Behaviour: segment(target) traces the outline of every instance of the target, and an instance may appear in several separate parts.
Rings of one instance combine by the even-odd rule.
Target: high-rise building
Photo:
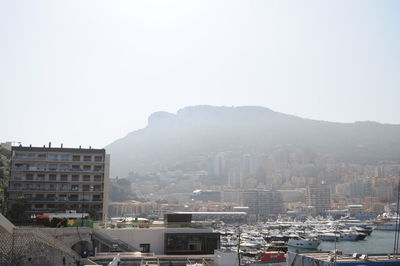
[[[325,211],[331,208],[331,195],[330,186],[326,184],[322,184],[320,185],[310,185],[307,187],[307,191],[306,195],[307,203],[310,207],[311,206],[315,207],[316,213],[316,215],[325,213]]]
[[[53,148],[49,142],[49,147],[34,147],[12,146],[11,154],[10,173],[8,195],[8,205],[9,211],[14,208],[18,208],[23,210],[22,218],[27,218],[33,214],[48,212],[63,212],[66,210],[75,210],[78,212],[85,212],[90,214],[92,219],[97,220],[104,219],[107,214],[107,208],[109,173],[109,155],[106,154],[104,149],[64,148],[63,147]]]
[[[282,213],[283,206],[283,202],[281,193],[277,191],[267,190],[247,190],[242,192],[242,200],[244,206],[248,206],[249,210],[248,209],[249,214],[256,214],[261,220],[263,217],[267,217],[271,215],[276,215]]]

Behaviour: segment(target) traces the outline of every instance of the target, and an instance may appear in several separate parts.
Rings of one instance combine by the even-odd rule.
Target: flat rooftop
[[[398,261],[400,264],[400,255],[396,255],[395,258],[393,255],[383,254],[366,254],[367,255],[367,259],[363,259],[359,257],[365,254],[360,253],[357,253],[358,257],[358,258],[353,257],[353,254],[339,254],[339,253],[336,255],[337,263],[353,263],[374,262],[387,262],[392,261],[390,262]],[[331,258],[334,258],[335,256],[333,252],[301,252],[297,254],[305,257],[310,257],[320,261],[327,261]],[[288,252],[294,254],[296,254],[293,252]]]
[[[22,146],[12,146],[12,151],[16,151],[37,152],[58,152],[85,153],[105,153],[105,149],[84,148],[74,148],[54,147],[45,147],[47,146],[42,147]]]
[[[174,214],[185,214],[202,215],[247,215],[247,213],[245,212],[174,212]]]

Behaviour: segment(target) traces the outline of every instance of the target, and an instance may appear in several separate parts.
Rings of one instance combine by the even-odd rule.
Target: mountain
[[[126,136],[106,146],[107,152],[111,154],[111,167],[112,175],[126,176],[128,172],[133,170],[139,172],[155,169],[161,164],[165,165],[189,158],[210,153],[235,149],[244,151],[268,151],[279,145],[295,145],[303,147],[308,147],[320,153],[329,155],[341,162],[374,163],[385,160],[400,161],[400,125],[383,124],[372,122],[341,123],[312,120],[273,111],[267,108],[250,106],[235,107],[194,106],[182,108],[175,114],[164,112],[156,112],[149,117],[147,127],[130,133]]]

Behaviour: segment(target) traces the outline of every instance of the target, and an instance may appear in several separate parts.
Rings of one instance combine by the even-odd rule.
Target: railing
[[[86,184],[93,183],[101,183],[104,181],[100,180],[93,180],[85,181],[87,180],[76,181],[72,181],[67,179],[63,180],[59,180],[41,179],[32,179],[16,178],[12,177],[11,179],[10,177],[10,181],[28,182],[46,182],[63,183],[88,183]]]
[[[52,188],[33,188],[19,187],[21,188],[15,187],[14,187],[7,189],[10,191],[39,191],[64,192],[102,192],[104,191],[100,189],[86,190],[78,189]]]
[[[77,198],[79,199],[72,198],[66,199],[48,198],[39,198],[41,199],[35,198],[26,198],[26,201],[29,202],[52,202],[50,203],[57,202],[65,203],[70,202],[78,202],[89,203],[96,202],[94,203],[100,202],[103,200],[101,199],[87,199]],[[10,201],[14,201],[18,199],[11,198]]]
[[[91,161],[83,160],[75,160],[68,158],[43,158],[24,156],[12,156],[11,159],[14,160],[18,160],[35,161],[39,161],[58,162],[74,162],[72,163],[79,162],[89,162],[102,163],[104,162],[103,158],[102,160],[89,160]]]
[[[94,230],[93,233],[94,238],[112,247],[115,243],[122,251],[130,252],[128,251],[140,251],[131,245],[119,239],[112,238],[112,237],[98,230]]]
[[[102,169],[90,169],[74,168],[62,169],[64,168],[52,169],[43,168],[31,167],[11,167],[10,170],[15,171],[22,171],[41,172],[76,172],[95,173],[103,173],[104,170]]]

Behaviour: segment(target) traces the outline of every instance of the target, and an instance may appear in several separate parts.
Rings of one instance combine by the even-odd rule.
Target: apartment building
[[[263,190],[246,190],[242,192],[242,200],[243,206],[249,206],[248,213],[257,215],[260,220],[264,219],[271,215],[276,215],[282,213],[283,209],[283,204],[282,195],[279,191]]]
[[[33,214],[48,212],[63,212],[66,210],[75,210],[79,212],[85,212],[90,214],[92,219],[97,220],[105,219],[108,210],[107,206],[109,175],[109,155],[106,154],[104,149],[51,147],[51,142],[48,147],[34,147],[12,146],[11,154],[10,173],[8,195],[8,206],[9,210],[17,205],[24,204],[24,214],[20,219],[29,217]]]
[[[331,190],[329,185],[325,184],[322,184],[318,185],[310,185],[307,187],[307,191],[306,195],[307,203],[310,207],[311,206],[315,207],[316,215],[323,214],[328,210],[331,208]]]

